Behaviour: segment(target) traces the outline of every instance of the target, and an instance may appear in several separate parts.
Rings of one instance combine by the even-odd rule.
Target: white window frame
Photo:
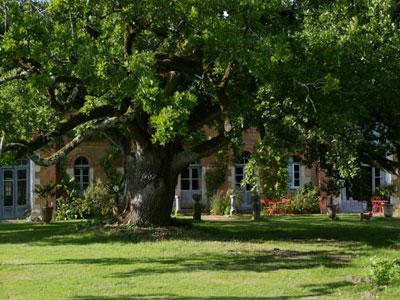
[[[290,162],[289,168],[291,168],[289,175],[290,175],[290,189],[291,189],[295,190],[300,188],[302,183],[301,176],[302,169],[301,171],[301,164],[297,162],[292,162],[291,164]],[[297,175],[298,173],[298,178],[295,177],[295,170],[295,166],[298,166],[298,170],[296,173]],[[297,185],[299,186],[295,185],[295,181],[298,179],[299,184]]]
[[[384,173],[385,172],[380,169],[375,167],[372,167],[372,193],[375,193],[376,189],[378,188],[386,185]],[[379,185],[378,187],[376,183],[377,179],[379,180]]]
[[[202,167],[200,162],[195,161],[190,164],[187,169],[188,173],[188,177],[183,177],[180,173],[179,179],[180,185],[180,189],[184,191],[193,192],[197,192],[202,191]],[[182,180],[185,180],[189,182],[189,189],[182,189]],[[193,187],[193,183],[196,179],[198,182],[198,189],[194,189]],[[193,175],[193,170],[196,169],[198,173],[196,178]]]
[[[78,182],[81,194],[83,194],[85,190],[92,182],[91,181],[91,170],[90,166],[89,161],[86,157],[82,156],[80,157],[78,157],[75,161],[73,169],[73,175],[76,181],[77,177],[79,177],[79,181]],[[87,164],[78,164],[76,163],[78,159],[79,159],[82,158],[86,160],[87,162]],[[88,176],[88,183],[84,182],[83,178],[84,176]],[[84,170],[87,170],[88,174],[89,175],[84,175]],[[79,171],[79,174],[75,174],[76,171]]]
[[[246,175],[245,170],[245,168],[248,163],[250,159],[251,153],[249,152],[243,152],[239,162],[235,164],[234,165],[233,173],[234,175],[234,180],[233,178],[234,183],[233,188],[234,186],[234,190],[246,192],[250,192],[251,190],[250,186],[248,185],[241,187],[241,184]],[[241,174],[237,172],[239,168],[243,169]],[[238,178],[236,177],[241,177],[241,178],[238,182]]]

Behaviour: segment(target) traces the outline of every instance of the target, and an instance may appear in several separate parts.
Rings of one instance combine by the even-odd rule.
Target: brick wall
[[[97,178],[101,179],[105,183],[107,180],[104,170],[99,162],[101,156],[110,151],[112,148],[111,144],[104,140],[92,141],[84,142],[68,154],[61,164],[64,169],[72,176],[75,160],[83,155],[89,162],[91,177],[92,175],[91,181],[95,182]],[[55,166],[45,167],[35,166],[35,185],[42,184],[55,183],[57,176],[57,167]],[[42,206],[41,200],[35,196],[33,208],[36,209]],[[120,157],[116,162],[117,168],[122,168],[122,160]],[[55,208],[55,200],[54,197],[51,201],[51,205]],[[42,155],[48,154],[47,152]]]
[[[76,159],[80,157],[85,157],[88,161],[91,169],[92,175],[91,181],[92,179],[94,183],[98,178],[105,182],[107,181],[107,178],[103,168],[99,162],[101,158],[105,153],[109,153],[112,149],[112,145],[105,140],[101,140],[97,141],[91,141],[82,143],[79,147],[76,148],[67,155],[63,162],[63,167],[70,172],[73,170]],[[116,162],[116,168],[123,168],[122,160],[120,157]]]
[[[63,168],[72,176],[75,160],[82,156],[88,160],[91,170],[92,182],[95,182],[98,177],[105,183],[107,180],[105,173],[99,162],[101,156],[112,150],[112,145],[106,140],[95,140],[82,143],[81,145],[69,153],[62,163]],[[56,181],[56,166],[47,168],[36,167],[36,184],[43,184]],[[244,144],[242,152],[254,152],[254,147],[260,138],[258,133],[255,128],[251,128],[243,133],[243,138]],[[235,158],[233,153],[231,150],[228,156],[229,161],[227,170],[225,183],[220,189],[225,192],[233,188],[234,180],[234,170]],[[215,156],[211,155],[200,160],[203,168],[203,180],[204,178],[204,173],[207,172],[207,169],[212,168],[215,162]],[[304,182],[306,183],[311,182],[316,183],[316,174],[315,169],[304,168]],[[122,169],[123,165],[122,158],[119,158],[116,162],[116,167]],[[205,200],[205,194],[204,179],[203,182],[203,200]],[[211,135],[215,134],[212,130],[208,129],[208,133]],[[179,191],[179,183],[178,181],[177,194]]]

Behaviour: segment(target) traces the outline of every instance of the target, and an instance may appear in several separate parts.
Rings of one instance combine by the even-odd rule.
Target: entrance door
[[[28,170],[26,169],[16,169],[16,198],[15,200],[17,205],[16,206],[16,217],[18,218],[23,217],[26,213],[30,206],[29,199]]]
[[[202,191],[201,186],[201,165],[196,162],[191,164],[185,171],[181,173],[181,181],[180,179],[181,187],[181,208],[189,208],[193,207],[193,194],[197,194],[201,195]]]
[[[380,186],[380,177],[375,176],[375,169],[369,166],[362,166],[359,173],[355,177],[350,180],[345,181],[346,194],[346,198],[349,199],[351,198],[355,200],[364,201],[368,201],[369,203],[370,198],[373,194],[375,187]]]
[[[245,176],[245,167],[248,162],[250,157],[250,153],[246,152],[242,155],[241,161],[240,159],[239,163],[235,164],[235,190],[237,191],[241,191],[242,193],[242,204],[241,204],[243,208],[248,208],[252,207],[251,188],[249,185],[245,185],[244,187],[240,186],[242,181]]]
[[[1,173],[2,173],[2,194],[1,192],[2,197],[1,202],[3,207],[3,211],[2,218],[7,219],[16,217],[16,213],[15,192],[16,189],[15,184],[15,174],[14,170],[10,169],[3,169]]]
[[[8,168],[0,169],[0,219],[10,219],[23,217],[30,205],[29,200],[28,167],[21,166],[16,168]]]

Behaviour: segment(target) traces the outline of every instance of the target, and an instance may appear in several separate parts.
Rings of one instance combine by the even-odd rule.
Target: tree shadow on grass
[[[135,299],[140,300],[147,299],[162,300],[160,299],[180,300],[184,299],[191,300],[203,300],[207,299],[226,300],[230,299],[235,300],[252,300],[250,299],[259,300],[286,300],[293,299],[316,298],[324,298],[328,297],[334,293],[336,289],[346,287],[352,285],[351,283],[344,281],[340,281],[323,284],[317,284],[308,286],[304,286],[307,290],[306,294],[300,295],[293,295],[287,296],[283,295],[279,296],[254,296],[250,297],[242,296],[244,297],[236,296],[206,296],[202,297],[184,296],[179,296],[171,293],[145,294],[124,295],[116,296],[90,296],[76,296],[71,299],[78,300],[113,300],[122,299],[131,300]]]
[[[71,299],[78,300],[142,300],[146,299],[159,300],[165,299],[172,300],[203,300],[207,299],[224,300],[271,300],[273,299],[280,300],[297,299],[307,297],[311,297],[312,295],[303,296],[297,297],[299,296],[289,296],[291,297],[282,296],[274,297],[276,296],[267,297],[259,296],[261,297],[254,296],[254,297],[216,296],[195,297],[187,296],[179,296],[172,294],[138,294],[134,295],[130,295],[110,296],[76,296]]]
[[[219,253],[211,252],[206,252],[195,255],[191,254],[186,256],[182,255],[158,258],[154,257],[149,258],[143,257],[127,258],[121,257],[117,257],[62,259],[53,261],[25,263],[17,264],[19,266],[54,265],[78,265],[117,266],[132,267],[130,271],[116,273],[110,274],[110,277],[119,278],[159,274],[185,272],[183,273],[202,271],[247,271],[265,273],[280,270],[288,270],[309,269],[318,267],[333,268],[344,268],[350,264],[353,257],[350,251],[328,250],[301,251],[289,250],[283,250],[276,248],[271,250],[230,250]]]
[[[318,267],[335,268],[343,268],[351,263],[351,256],[346,253],[339,255],[338,251],[317,250],[313,251],[297,251],[273,249],[275,250],[253,251],[230,251],[223,253],[202,253],[197,255],[179,256],[174,256],[163,258],[146,258],[140,257],[132,259],[120,258],[66,259],[54,261],[54,264],[72,264],[91,265],[114,266],[119,265],[133,267],[129,271],[113,273],[109,277],[120,278],[126,278],[130,277],[169,273],[174,274],[181,272],[186,273],[202,271],[247,271],[263,273],[281,270],[290,270],[309,269]]]
[[[315,243],[331,243],[344,242],[359,243],[378,248],[398,245],[400,241],[400,219],[385,220],[377,218],[369,224],[360,222],[356,216],[347,216],[338,221],[330,221],[326,217],[312,216],[289,216],[285,217],[264,217],[261,221],[253,222],[247,220],[225,221],[209,221],[194,223],[190,220],[180,220],[180,226],[174,226],[167,228],[144,229],[132,227],[105,228],[100,226],[89,226],[84,222],[55,222],[48,225],[34,224],[10,224],[0,223],[0,244],[6,244],[33,243],[49,245],[80,245],[84,244],[116,242],[127,243],[136,243],[145,241],[174,240],[217,241],[236,241],[260,243],[266,241],[281,241]]]
[[[358,216],[347,216],[339,221],[332,221],[325,217],[311,216],[279,216],[277,217],[264,217],[261,221],[255,222],[244,221],[230,222],[207,222],[196,224],[196,228],[201,228],[203,235],[198,235],[197,239],[207,238],[208,235],[218,237],[223,240],[254,241],[260,240],[261,241],[269,240],[320,243],[351,242],[360,243],[379,248],[392,246],[400,242],[400,219],[387,220],[382,218],[375,218],[372,223],[360,222]]]
[[[224,300],[277,300],[301,299],[302,298],[312,297],[315,295],[297,296],[276,296],[266,297],[262,296],[258,297],[257,296],[251,297],[229,296],[212,296],[198,297],[184,296],[180,296],[169,294],[152,294],[144,295],[139,294],[135,295],[131,295],[111,296],[76,296],[71,299],[78,300],[138,300],[150,299],[155,300],[161,300],[165,299],[172,300],[203,300],[207,299]]]

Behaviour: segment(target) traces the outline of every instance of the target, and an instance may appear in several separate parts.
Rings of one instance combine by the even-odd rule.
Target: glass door
[[[234,169],[235,175],[234,173],[235,185],[235,190],[241,192],[242,196],[242,204],[241,202],[242,207],[247,208],[248,208],[252,207],[251,188],[250,186],[246,184],[243,188],[241,184],[241,183],[245,176],[245,167],[246,165],[249,161],[250,157],[250,153],[246,152],[244,152],[239,162],[235,164]]]
[[[30,206],[29,195],[29,172],[28,166],[22,165],[12,168],[4,168],[0,169],[0,219],[8,219],[19,218],[24,217],[29,210]]]
[[[192,163],[185,171],[181,173],[181,208],[189,208],[193,206],[193,194],[202,194],[201,187],[201,165],[198,163]]]
[[[28,210],[30,205],[29,200],[28,170],[26,169],[17,169],[16,172],[16,177],[15,181],[16,191],[15,195],[16,199],[13,201],[16,202],[16,217],[23,217],[26,213]]]
[[[15,185],[16,182],[15,177],[15,171],[11,169],[3,169],[1,173],[2,183],[1,199],[1,203],[3,207],[3,211],[2,218],[7,219],[11,218],[15,218],[16,216]]]

